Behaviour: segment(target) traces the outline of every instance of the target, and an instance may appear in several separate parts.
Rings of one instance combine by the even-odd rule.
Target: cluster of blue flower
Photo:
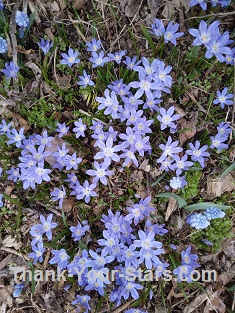
[[[189,225],[197,229],[198,230],[207,228],[210,224],[210,220],[216,219],[218,218],[222,218],[225,216],[225,212],[217,208],[210,207],[210,208],[205,209],[203,213],[196,213],[188,215],[186,221]]]
[[[22,11],[17,11],[16,13],[15,20],[16,24],[20,27],[19,32],[19,38],[22,38],[24,35],[25,30],[28,28],[30,20],[29,19],[28,15]],[[20,67],[15,64],[15,63],[11,61],[10,63],[6,62],[5,65],[5,69],[2,69],[1,72],[3,72],[6,76],[7,79],[14,78],[16,77],[20,68]],[[0,37],[0,52],[1,54],[5,54],[8,50],[8,44],[6,39],[2,37]],[[3,10],[4,6],[1,2],[0,5],[0,10]]]
[[[103,297],[106,286],[112,282],[107,277],[107,271],[110,272],[110,267],[117,272],[116,285],[110,295],[110,301],[115,302],[118,307],[121,303],[122,299],[127,300],[130,296],[134,299],[138,299],[138,290],[144,289],[142,285],[130,280],[125,269],[130,268],[137,271],[142,265],[149,270],[156,268],[159,278],[170,265],[158,257],[165,252],[161,242],[155,240],[155,235],[162,236],[168,232],[163,225],[154,224],[147,218],[154,209],[149,205],[150,198],[140,199],[140,202],[126,209],[130,212],[126,217],[119,212],[108,211],[108,215],[102,215],[101,221],[104,223],[103,238],[97,241],[99,246],[96,251],[84,249],[81,254],[74,257],[73,261],[69,263],[70,258],[65,249],[55,250],[51,251],[54,256],[48,263],[55,264],[62,270],[67,269],[69,274],[78,275],[78,285],[84,288],[85,291],[96,290]],[[33,252],[27,256],[34,259],[34,263],[43,261],[43,255],[45,251],[42,238],[44,234],[50,241],[52,238],[52,230],[58,225],[52,221],[52,213],[46,219],[41,214],[40,219],[41,223],[31,227],[30,234],[34,237],[31,244]],[[194,260],[198,258],[197,255],[190,254],[191,246],[187,250],[182,252],[182,266],[188,269],[186,277],[184,274],[186,271],[180,272],[180,267],[176,268],[173,273],[176,275],[178,280],[191,281],[190,274],[197,264]],[[70,229],[74,241],[80,240],[90,228],[86,220],[76,226],[71,226]],[[89,304],[90,297],[87,295],[80,296],[78,294],[72,304],[80,304],[86,309],[86,313],[90,309]],[[138,230],[138,237],[131,224],[136,225],[145,218],[145,231]],[[92,276],[95,271],[100,274]],[[152,290],[149,298],[153,296]],[[179,272],[181,276],[178,276]],[[132,312],[131,310],[126,312]]]
[[[190,5],[191,7],[196,5],[199,4],[203,10],[206,10],[207,8],[208,1],[212,6],[213,7],[214,7],[219,4],[220,5],[223,7],[227,7],[231,2],[231,0],[208,0],[210,1],[206,0],[191,0],[190,3]]]
[[[207,50],[205,56],[206,58],[210,58],[214,55],[220,63],[226,61],[231,64],[234,57],[234,50],[226,46],[234,42],[234,41],[229,38],[229,32],[227,31],[222,34],[220,34],[219,26],[220,22],[215,20],[209,27],[206,22],[202,20],[199,25],[199,29],[189,29],[189,33],[196,38],[193,42],[192,46],[199,46],[204,45]]]
[[[187,184],[184,173],[198,162],[203,169],[210,154],[208,145],[202,145],[198,139],[195,143],[189,143],[189,148],[183,154],[183,149],[173,137],[177,134],[177,121],[181,116],[175,113],[175,106],[164,108],[160,106],[164,93],[169,93],[172,85],[171,66],[166,66],[164,62],[155,58],[151,62],[143,56],[140,60],[126,56],[126,51],[105,54],[100,40],[93,38],[91,42],[87,42],[87,51],[91,53],[90,61],[93,69],[103,66],[109,62],[121,63],[136,73],[136,80],[126,84],[122,78],[108,85],[103,97],[95,97],[99,105],[97,110],[102,110],[105,115],[126,124],[125,130],[119,133],[113,126],[106,127],[101,120],[93,119],[92,126],[88,128],[81,118],[75,122],[72,131],[77,139],[89,135],[96,141],[94,145],[98,151],[94,156],[93,169],[87,169],[86,174],[92,177],[92,181],[85,180],[82,184],[74,172],[78,170],[82,160],[75,151],[71,156],[67,143],[58,144],[54,137],[48,135],[46,130],[40,135],[35,133],[26,138],[23,127],[17,131],[12,124],[2,120],[0,127],[0,135],[5,136],[8,145],[12,144],[21,149],[17,167],[12,167],[6,171],[9,180],[22,183],[23,189],[36,188],[38,184],[50,181],[52,171],[70,171],[61,187],[51,191],[51,201],[58,201],[61,209],[68,190],[79,200],[83,199],[87,203],[97,195],[98,183],[107,185],[107,178],[114,173],[111,167],[114,162],[122,163],[122,169],[131,163],[139,168],[139,162],[146,153],[151,154],[152,148],[150,143],[151,125],[158,123],[161,130],[169,129],[172,136],[168,136],[167,141],[158,147],[163,151],[156,161],[161,170],[175,172],[175,176],[169,181],[172,189],[182,189]],[[149,204],[151,198],[141,199],[131,207],[126,208],[128,213],[125,217],[119,212],[114,213],[110,210],[101,220],[104,224],[103,238],[98,240],[99,249],[95,250],[84,250],[69,263],[70,256],[65,249],[51,251],[53,256],[49,263],[56,264],[61,269],[68,269],[69,273],[76,275],[85,268],[78,282],[79,286],[84,287],[85,291],[96,290],[100,295],[104,295],[105,289],[110,282],[105,276],[107,268],[106,264],[114,265],[114,261],[119,264],[113,268],[119,272],[115,287],[110,296],[110,301],[120,305],[123,299],[138,298],[138,290],[144,289],[142,285],[127,280],[125,276],[125,268],[130,266],[136,269],[140,266],[149,269],[156,268],[161,278],[165,269],[170,265],[159,257],[164,251],[162,243],[155,240],[155,236],[162,236],[168,232],[162,225],[152,223],[149,218],[153,209]],[[190,28],[189,33],[195,37],[193,45],[205,45],[207,58],[214,56],[220,61],[232,65],[235,51],[226,46],[231,43],[228,32],[220,34],[218,20],[208,26],[205,21],[200,21],[199,30]],[[46,235],[48,240],[52,240],[52,231],[57,225],[52,219],[54,215],[50,214],[47,218],[40,216],[40,224],[34,225],[30,232],[32,236],[32,252],[28,255],[36,262],[42,262],[45,249],[42,236]],[[176,40],[184,34],[178,31],[179,24],[171,22],[165,27],[161,20],[155,19],[152,29],[152,34],[163,38],[165,43],[177,44]],[[225,213],[217,208],[207,208],[204,213],[198,213],[188,216],[187,223],[198,229],[206,228],[212,219],[224,217]],[[191,247],[182,252],[182,265],[174,270],[173,274],[185,273],[184,280],[191,282],[190,273],[199,266],[196,261],[197,255],[191,254]],[[211,149],[215,149],[219,152],[228,146],[225,142],[232,130],[228,122],[222,122],[217,128],[218,134],[211,138]],[[60,64],[70,67],[80,63],[79,53],[70,47],[67,54],[62,52]],[[86,220],[76,226],[70,226],[71,236],[75,242],[80,240],[90,228]],[[218,91],[214,104],[220,103],[222,109],[227,105],[231,105],[233,94],[228,94],[227,86],[222,92]],[[29,24],[29,19],[25,13],[18,11],[16,15],[16,22],[22,34]],[[77,83],[82,88],[95,86],[91,76],[84,70]],[[5,64],[5,70],[0,70],[9,78],[16,77],[19,70],[18,66],[11,62]],[[83,306],[87,313],[90,309],[88,295],[77,295],[73,303]],[[70,127],[63,123],[58,123],[56,131],[60,139],[70,132]],[[42,39],[38,44],[45,56],[54,45],[48,40]],[[8,51],[7,41],[0,36],[0,54]],[[88,273],[91,269],[99,271],[100,275],[92,278]],[[206,1],[191,1],[191,7],[197,3],[205,7]],[[137,231],[136,227],[141,222],[145,222],[145,229]],[[225,1],[211,1],[213,6],[217,3],[223,6]],[[142,312],[144,311],[131,309],[125,313]],[[56,151],[50,149],[54,140],[56,144]],[[0,207],[4,205],[0,193]],[[150,117],[156,114],[156,122]],[[3,171],[0,166],[0,178]],[[150,298],[154,295],[150,291]]]
[[[190,246],[185,250],[187,251],[182,251],[181,255],[182,261],[182,265],[178,266],[173,272],[178,277],[178,281],[182,281],[183,280],[188,282],[192,282],[193,279],[192,274],[193,271],[200,266],[196,261],[198,258],[199,257],[195,254],[191,254],[191,248]]]

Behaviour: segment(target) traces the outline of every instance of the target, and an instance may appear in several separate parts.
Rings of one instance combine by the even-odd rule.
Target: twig
[[[138,14],[143,3],[143,0],[141,0],[141,2],[134,16],[131,21],[130,26],[132,25],[137,15]]]
[[[126,303],[120,307],[113,311],[113,313],[119,313],[125,310],[130,304],[134,302],[133,300],[131,301],[130,301]]]
[[[22,0],[18,0],[15,4],[13,9],[10,21],[10,35],[11,39],[12,55],[12,59],[15,65],[18,66],[17,53],[17,48],[16,31],[16,23],[15,19],[17,10],[18,12],[19,7],[21,4]],[[16,78],[14,79],[15,83],[19,80]],[[18,85],[16,84],[14,85],[16,85],[15,87]]]
[[[15,22],[16,13],[22,1],[23,0],[18,0],[15,4],[13,9],[10,21],[10,34],[11,38],[12,52],[12,58],[15,65],[18,65],[17,56],[17,48],[16,31],[16,20]]]
[[[231,125],[234,129],[235,127],[234,123],[235,113],[235,57],[234,60],[234,79],[233,94],[234,94],[233,99],[233,103],[232,118]]]
[[[30,261],[30,258],[26,255],[10,248],[6,247],[0,247],[0,250],[10,253],[12,253],[13,254],[21,257],[25,260]],[[38,263],[37,263],[34,265],[38,268],[42,270],[43,269],[41,265]]]
[[[235,15],[235,11],[231,12],[219,13],[214,13],[206,15],[200,16],[196,16],[185,19],[185,21],[186,21],[194,19],[200,19],[198,18],[203,19],[209,17],[216,16],[220,17],[224,17],[228,16]]]

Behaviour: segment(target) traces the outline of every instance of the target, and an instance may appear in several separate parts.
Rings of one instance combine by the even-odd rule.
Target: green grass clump
[[[228,215],[227,214],[224,218],[220,219],[216,219],[211,221],[211,225],[207,228],[203,230],[200,230],[192,235],[191,237],[191,241],[197,245],[198,249],[202,249],[205,250],[208,246],[201,240],[205,239],[213,243],[212,250],[212,252],[216,252],[221,247],[221,243],[227,238],[231,238],[235,235],[234,234],[231,230],[233,223]]]

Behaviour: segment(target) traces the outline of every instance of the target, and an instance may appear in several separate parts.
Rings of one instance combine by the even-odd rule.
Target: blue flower
[[[222,136],[226,136],[228,137],[232,131],[231,127],[228,122],[221,122],[217,128],[218,132],[218,133],[222,138]]]
[[[123,51],[117,52],[113,54],[114,53],[108,53],[108,58],[109,56],[110,60],[113,60],[116,61],[119,65],[121,62],[122,57],[126,54],[126,52],[124,49]]]
[[[61,270],[67,267],[68,263],[68,261],[70,257],[65,250],[66,249],[62,249],[58,250],[54,250],[50,251],[54,254],[54,256],[49,262],[49,264],[58,264],[58,266]]]
[[[209,207],[211,208],[207,208],[204,212],[204,214],[207,218],[209,220],[220,218],[223,218],[225,216],[225,212],[219,209],[219,208]]]
[[[66,192],[64,186],[62,186],[62,190],[58,188],[54,188],[53,192],[51,192],[51,196],[54,196],[51,199],[51,201],[55,201],[59,200],[59,207],[62,208],[64,197],[66,196]]]
[[[217,148],[218,152],[219,152],[223,149],[227,149],[228,147],[228,145],[223,142],[227,140],[227,136],[222,136],[219,134],[218,133],[215,137],[211,136],[210,138],[211,138],[212,143],[210,147],[211,148]]]
[[[207,240],[208,239],[202,239],[202,242],[206,244],[207,245],[213,246],[213,243],[212,242]]]
[[[109,57],[104,57],[104,52],[105,51],[101,50],[98,55],[96,52],[92,52],[92,56],[93,57],[89,58],[89,61],[93,63],[92,66],[94,68],[99,66],[103,66],[105,63],[110,61]]]
[[[37,224],[38,229],[41,234],[43,234],[45,233],[48,239],[48,240],[52,240],[52,229],[56,227],[58,224],[52,221],[53,214],[49,214],[46,220],[43,215],[40,215],[40,218],[41,224]]]
[[[9,180],[13,180],[15,182],[19,179],[20,175],[20,169],[18,168],[11,167],[11,169],[6,171],[7,174],[9,174],[8,179]]]
[[[213,37],[214,36],[216,36],[220,34],[218,26],[220,25],[219,21],[215,21],[210,25],[208,26],[206,22],[203,20],[202,20],[199,25],[199,30],[197,29],[189,29],[189,33],[196,38],[193,42],[192,46],[196,46],[209,43]]]
[[[140,264],[144,261],[147,268],[147,269],[151,269],[153,265],[153,263],[158,263],[160,259],[156,256],[165,252],[162,248],[162,243],[154,240],[155,235],[155,231],[149,231],[151,232],[147,233],[141,230],[138,231],[139,239],[140,240],[134,240],[133,244],[140,248],[140,250],[138,253],[139,258],[138,263]]]
[[[96,188],[96,184],[88,184],[90,183],[86,180],[83,185],[79,185],[81,184],[77,182],[73,187],[72,185],[73,192],[71,192],[71,195],[74,194],[76,195],[76,199],[79,200],[85,198],[85,202],[88,204],[91,198],[92,197],[97,196],[97,193],[93,190]]]
[[[191,159],[194,161],[198,161],[203,169],[205,166],[204,162],[208,159],[204,158],[211,155],[205,151],[209,148],[207,147],[209,146],[205,145],[200,148],[200,142],[197,140],[195,144],[195,146],[191,143],[189,143],[191,150],[186,150],[186,153],[190,155],[191,155]]]
[[[89,313],[87,312],[91,309],[89,305],[90,297],[87,295],[76,295],[76,300],[74,300],[71,304],[75,305],[80,304],[80,306],[81,306],[86,310],[82,312],[87,313]]]
[[[10,139],[7,143],[8,145],[12,144],[16,144],[16,146],[18,149],[21,145],[21,141],[26,138],[25,137],[23,133],[24,133],[24,128],[22,127],[19,131],[19,132],[14,128],[10,131],[12,132],[7,134],[8,139]]]
[[[72,239],[73,237],[74,241],[76,241],[80,240],[83,235],[84,237],[85,232],[89,229],[90,229],[90,226],[88,225],[82,226],[79,222],[78,224],[75,228],[75,226],[72,226],[71,225],[70,230],[72,233]]]
[[[9,132],[12,126],[12,122],[11,122],[7,124],[5,120],[3,118],[2,123],[1,125],[0,123],[0,135],[1,135],[5,134]]]
[[[77,57],[79,53],[80,52],[73,52],[75,51],[71,48],[70,49],[69,47],[68,54],[65,53],[61,53],[61,55],[63,58],[60,62],[60,64],[68,65],[70,68],[73,64],[77,64],[81,62],[80,61]]]
[[[14,287],[13,293],[12,293],[14,298],[15,298],[19,297],[21,293],[23,288],[24,288],[25,284],[23,283],[19,283],[21,284],[16,284]]]
[[[162,20],[160,20],[156,18],[155,19],[155,23],[151,25],[152,29],[151,33],[158,37],[163,36],[165,32],[165,28],[163,24]]]
[[[41,262],[43,261],[43,254],[45,250],[44,246],[43,248],[43,243],[42,241],[38,241],[37,245],[33,246],[32,245],[32,250],[35,252],[32,252],[29,254],[28,255],[29,258],[33,258],[34,259],[33,264],[37,263],[38,261]]]
[[[70,128],[65,126],[67,125],[65,123],[61,124],[62,123],[57,122],[57,127],[55,131],[57,131],[59,134],[59,138],[61,138],[68,133],[69,129]]]
[[[178,146],[179,141],[172,141],[172,137],[170,136],[169,136],[167,141],[166,144],[167,145],[161,144],[158,146],[163,150],[163,154],[161,156],[157,161],[158,163],[162,163],[166,158],[168,156],[174,157],[173,156],[173,155],[182,151],[183,151],[183,148],[179,147]]]
[[[106,143],[99,141],[97,143],[101,151],[97,153],[94,157],[95,160],[104,159],[104,161],[107,165],[108,166],[110,165],[112,160],[116,162],[118,162],[120,161],[120,157],[118,156],[116,152],[120,151],[120,146],[116,145],[117,146],[113,146],[113,140],[110,136],[106,142]]]
[[[197,230],[202,229],[203,229],[207,228],[210,224],[209,220],[207,218],[204,214],[200,213],[196,213],[194,214],[188,215],[186,221],[191,227],[195,227]]]
[[[85,88],[89,85],[92,86],[94,86],[94,82],[90,79],[91,76],[87,74],[85,70],[83,70],[83,76],[78,76],[79,79],[80,77],[80,81],[76,83],[79,85],[80,85]]]
[[[53,41],[51,44],[50,41],[47,39],[46,41],[42,38],[40,42],[37,42],[38,46],[42,49],[43,52],[46,56],[47,53],[53,45]]]
[[[96,52],[101,49],[101,41],[99,40],[97,40],[94,38],[93,37],[91,42],[86,42],[87,47],[87,51],[90,52]]]
[[[230,43],[229,37],[229,33],[227,32],[223,33],[225,34],[214,36],[210,42],[206,44],[205,45],[207,49],[205,56],[206,58],[210,58],[214,55],[220,62],[223,62],[225,60],[225,56],[223,55],[231,55],[232,52],[230,48],[226,46],[226,45]]]
[[[182,259],[182,263],[183,265],[186,264],[192,267],[199,267],[199,264],[196,262],[194,261],[198,259],[198,256],[196,254],[192,254],[190,253],[191,251],[191,246],[190,246],[185,250],[187,251],[182,251],[181,255]]]
[[[228,94],[228,88],[226,87],[220,92],[221,91],[217,91],[217,99],[216,99],[212,102],[215,104],[220,104],[221,108],[224,109],[225,105],[233,105],[233,100],[232,100],[234,95],[232,94]]]
[[[177,32],[179,25],[178,23],[173,24],[172,21],[170,21],[166,28],[165,30],[165,28],[162,21],[156,18],[155,20],[155,24],[152,24],[152,31],[151,33],[158,37],[163,36],[164,38],[164,42],[166,43],[170,42],[169,41],[175,45],[176,45],[176,39],[180,37],[185,33],[181,32]]]
[[[68,155],[66,156],[65,161],[66,170],[69,170],[73,168],[73,169],[77,170],[78,169],[78,165],[80,162],[81,164],[82,158],[77,158],[76,151],[72,156]]]
[[[198,4],[200,5],[203,10],[206,10],[207,8],[207,4],[205,0],[191,0],[190,3],[190,7],[194,6]]]
[[[168,127],[174,128],[174,129],[178,126],[173,122],[177,120],[181,117],[179,114],[174,114],[174,110],[175,110],[174,106],[171,106],[167,111],[163,108],[160,108],[160,115],[157,116],[157,118],[161,123],[161,130],[163,130]]]
[[[231,2],[231,0],[218,0],[218,3],[223,7],[227,7]]]
[[[170,187],[174,189],[176,189],[181,188],[182,182],[179,176],[175,177],[174,177],[170,179]]]
[[[174,26],[171,20],[167,27],[164,34],[164,42],[167,43],[169,41],[175,45],[176,45],[176,39],[184,35],[184,33],[182,32],[177,32],[178,28],[179,28],[179,24],[177,23],[174,24]]]
[[[14,78],[16,78],[17,75],[20,68],[20,67],[15,65],[14,62],[11,61],[10,63],[5,63],[5,69],[1,70],[1,72],[3,72],[6,76],[7,79]]]
[[[0,207],[4,207],[2,206],[4,205],[2,200],[3,196],[3,194],[0,194]]]
[[[109,170],[107,170],[108,166],[109,165],[104,162],[100,164],[99,163],[95,161],[94,164],[94,166],[95,170],[88,170],[87,169],[86,174],[93,176],[94,176],[93,181],[93,183],[97,183],[100,180],[101,183],[105,185],[107,185],[107,180],[106,176],[109,176],[113,174],[113,172]]]
[[[178,282],[184,281],[188,282],[192,282],[193,278],[191,274],[194,270],[194,268],[189,265],[185,264],[179,266],[175,269],[173,270],[173,274],[177,275],[177,278]]]
[[[79,120],[74,122],[74,123],[76,127],[74,129],[73,127],[73,132],[77,133],[76,134],[76,138],[81,137],[79,136],[85,137],[85,133],[84,133],[86,129],[87,125],[86,127],[86,124],[83,124],[82,118],[79,118]]]
[[[132,58],[131,58],[127,56],[126,57],[125,61],[122,62],[127,65],[126,66],[126,67],[132,70],[137,70],[138,66],[141,62],[142,61],[137,61],[137,57],[135,56]]]
[[[0,53],[6,53],[8,49],[8,45],[6,39],[5,39],[2,37],[0,37]]]
[[[126,281],[124,284],[124,285],[120,294],[126,301],[129,298],[130,294],[132,298],[136,300],[137,299],[139,299],[139,295],[137,291],[138,290],[142,290],[143,288],[143,286],[139,284],[130,281]]]
[[[27,14],[21,11],[17,11],[16,14],[15,20],[17,25],[21,27],[26,28],[29,26],[29,18]]]

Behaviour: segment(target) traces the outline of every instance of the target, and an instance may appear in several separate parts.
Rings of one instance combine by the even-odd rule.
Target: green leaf
[[[170,199],[168,198],[172,198],[176,199],[179,205],[179,209],[180,208],[187,206],[187,204],[185,200],[179,196],[173,193],[161,193],[155,196],[156,197],[162,197],[166,198]]]
[[[10,197],[11,196],[5,195],[7,194],[1,193],[3,194],[3,198],[7,199],[8,201],[20,207],[24,206],[23,205],[15,199]]]
[[[144,36],[148,42],[152,50],[153,54],[154,57],[156,53],[156,48],[151,36],[147,29],[144,25],[139,26],[141,27],[141,30]]]
[[[80,248],[83,250],[88,250],[88,248],[80,239],[79,244]]]
[[[204,202],[200,203],[194,204],[184,206],[184,209],[188,212],[190,212],[196,210],[202,210],[212,206],[213,207],[221,209],[229,209],[230,207],[231,206],[217,204],[209,202]]]
[[[228,291],[235,291],[235,283],[233,286],[226,288]]]
[[[235,162],[229,166],[221,175],[220,178],[222,178],[231,172],[235,169]]]
[[[167,172],[164,172],[155,182],[151,185],[152,187],[158,184],[167,174]]]

